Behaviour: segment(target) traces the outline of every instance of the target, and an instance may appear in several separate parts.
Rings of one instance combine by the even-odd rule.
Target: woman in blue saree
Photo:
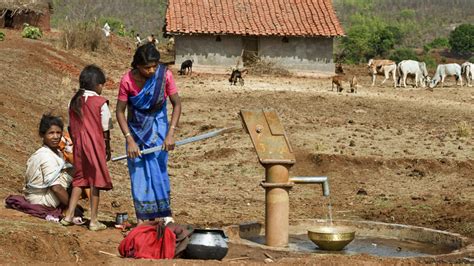
[[[159,64],[160,54],[152,44],[148,43],[137,48],[132,63],[132,69],[125,74],[121,79],[116,109],[116,117],[126,140],[126,146],[128,158],[128,165],[131,182],[132,195],[137,218],[139,224],[146,220],[153,220],[157,218],[163,218],[167,221],[172,221],[172,214],[170,204],[170,184],[167,169],[168,151],[173,150],[175,146],[174,133],[177,128],[181,111],[181,103],[171,71],[165,65]],[[140,150],[150,148],[160,146],[162,150],[151,154],[141,155]],[[166,100],[168,96],[173,108],[170,123],[167,116]],[[127,108],[127,117],[124,115]]]

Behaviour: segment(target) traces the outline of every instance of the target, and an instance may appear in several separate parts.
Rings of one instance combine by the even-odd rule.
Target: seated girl
[[[72,165],[64,161],[63,154],[59,151],[59,146],[63,133],[63,123],[60,117],[53,116],[50,114],[44,114],[40,122],[39,129],[39,134],[43,142],[43,146],[36,151],[27,161],[27,168],[25,178],[25,184],[24,192],[26,200],[31,203],[45,206],[55,208],[61,205],[65,207],[68,206],[69,196],[67,190],[71,183],[72,178],[68,171],[72,169]]]

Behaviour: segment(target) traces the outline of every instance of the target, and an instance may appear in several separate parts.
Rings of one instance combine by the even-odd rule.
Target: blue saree
[[[162,150],[157,152],[144,155],[134,159],[128,158],[128,167],[131,179],[131,189],[137,218],[142,220],[162,217],[171,216],[170,199],[170,187],[167,169],[168,151]],[[168,128],[168,122],[166,106],[166,99],[164,99],[166,66],[160,64],[153,77],[147,80],[142,90],[135,96],[129,97],[128,125],[131,133],[140,149],[141,150],[162,145],[166,136]]]

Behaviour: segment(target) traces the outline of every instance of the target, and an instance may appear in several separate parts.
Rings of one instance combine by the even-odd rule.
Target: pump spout
[[[322,184],[323,194],[326,197],[330,195],[328,179],[329,178],[325,176],[315,177],[291,177],[289,178],[290,182],[292,182],[298,184]]]

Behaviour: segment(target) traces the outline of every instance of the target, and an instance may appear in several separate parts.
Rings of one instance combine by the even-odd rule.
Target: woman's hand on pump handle
[[[175,146],[175,141],[173,136],[169,134],[168,134],[165,139],[163,145],[162,149],[169,151],[174,150]]]
[[[130,135],[128,136],[127,137],[127,142],[128,146],[127,151],[127,156],[132,159],[141,156],[141,154],[140,150],[138,146]]]

